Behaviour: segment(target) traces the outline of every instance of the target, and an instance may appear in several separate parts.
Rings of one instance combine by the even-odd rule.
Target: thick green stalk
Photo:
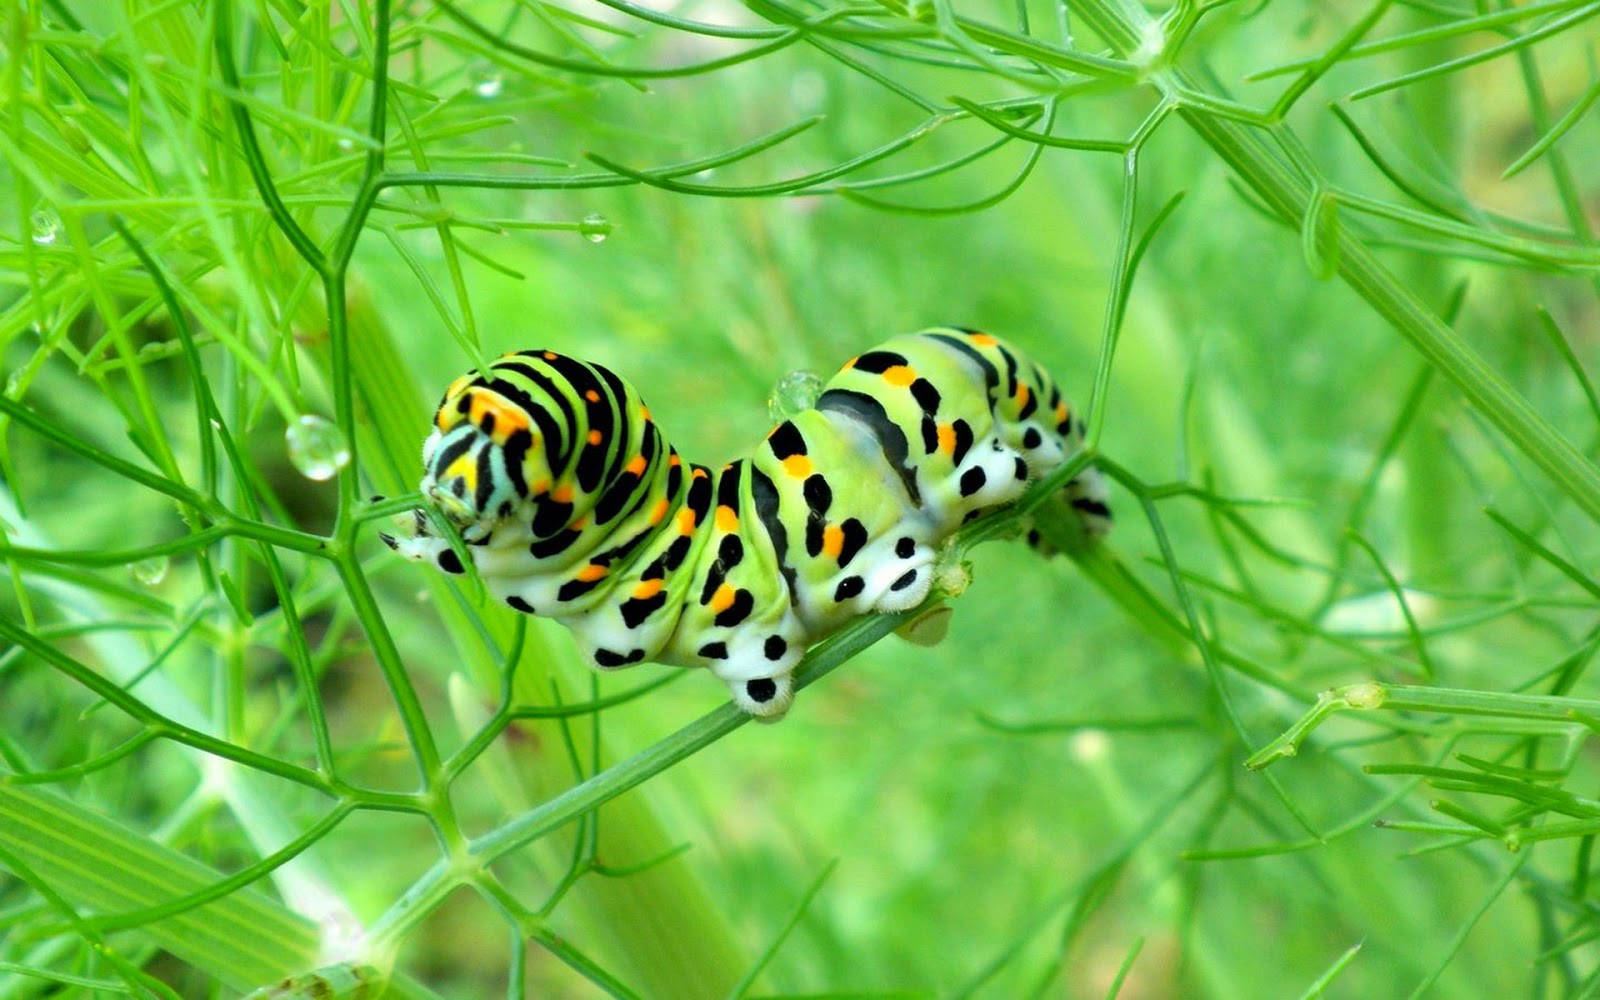
[[[44,790],[0,783],[0,826],[7,849],[56,892],[77,907],[106,912],[140,909],[195,892],[224,876],[113,821],[90,812]],[[201,907],[147,925],[142,931],[166,950],[233,987],[243,990],[314,965],[320,942],[315,924],[248,888]]]
[[[200,891],[224,878],[220,873],[120,823],[87,810],[48,791],[0,782],[0,840],[11,855],[83,915],[141,910]],[[317,966],[322,943],[318,925],[253,889],[245,888],[199,907],[141,926],[140,933],[179,958],[236,990],[247,990]],[[390,984],[389,997],[428,998],[433,993],[404,978]]]
[[[1348,227],[1341,227],[1337,240],[1338,271],[1348,285],[1388,321],[1496,427],[1590,517],[1600,522],[1600,472],[1461,338],[1406,287]],[[1287,220],[1304,220],[1317,193],[1328,188],[1325,178],[1300,174],[1274,151],[1263,127],[1222,117],[1218,112],[1183,104],[1181,114],[1195,131],[1271,209]],[[1162,30],[1146,11],[1130,0],[1076,0],[1075,12],[1119,53],[1132,54]],[[1197,94],[1213,98],[1195,78],[1176,66],[1152,69],[1147,79],[1170,99],[1183,101]],[[1287,133],[1282,123],[1269,127]]]

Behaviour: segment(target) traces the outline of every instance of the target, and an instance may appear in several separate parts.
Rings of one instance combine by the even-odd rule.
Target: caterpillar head
[[[512,515],[527,492],[527,467],[538,454],[538,440],[527,410],[469,373],[451,384],[435,416],[434,428],[423,445],[422,457],[425,471],[419,487],[425,498],[460,529],[468,542],[487,534],[497,521]]]

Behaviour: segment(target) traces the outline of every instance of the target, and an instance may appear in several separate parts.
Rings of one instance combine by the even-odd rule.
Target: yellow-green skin
[[[635,389],[609,370],[544,350],[503,356],[484,375],[464,374],[447,389],[423,452],[422,492],[458,529],[490,593],[516,609],[565,622],[599,668],[649,661],[707,668],[727,683],[736,704],[759,718],[780,719],[792,702],[791,673],[808,647],[860,614],[910,609],[927,598],[936,549],[965,519],[1012,502],[1081,447],[1081,431],[1048,374],[995,337],[969,330],[941,328],[894,338],[849,361],[824,387],[815,405],[774,428],[752,456],[714,471],[684,462],[663,438]],[[383,539],[400,553],[452,573],[465,572],[461,560],[418,511],[411,537]],[[1102,482],[1092,470],[1067,485],[1066,497],[1095,535],[1110,526]]]

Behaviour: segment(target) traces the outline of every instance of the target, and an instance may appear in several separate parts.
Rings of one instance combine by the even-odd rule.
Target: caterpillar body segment
[[[937,547],[965,520],[1018,499],[1029,483],[1065,463],[1081,446],[1081,430],[1049,375],[996,337],[955,327],[896,337],[852,359],[825,385],[814,406],[777,425],[748,457],[715,470],[687,462],[667,443],[635,389],[608,369],[540,349],[505,355],[483,372],[463,375],[448,387],[423,448],[422,494],[459,532],[477,572],[494,596],[517,610],[563,621],[598,668],[609,669],[647,661],[706,667],[727,684],[737,705],[759,718],[780,719],[792,701],[791,673],[809,646],[861,614],[915,608],[929,593]],[[383,537],[398,553],[450,573],[466,572],[461,558],[418,511],[408,538]],[[1092,468],[1069,484],[1061,495],[1095,536],[1110,527],[1103,482]]]

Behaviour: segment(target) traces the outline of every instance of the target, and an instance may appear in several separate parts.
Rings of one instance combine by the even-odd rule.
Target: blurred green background
[[[1147,485],[1185,482],[1259,506],[1162,499],[1161,519],[1207,632],[1276,682],[1225,673],[1240,740],[1195,649],[1164,634],[1072,564],[1008,543],[981,547],[947,641],[927,649],[887,639],[805,692],[784,724],[742,728],[599,811],[603,863],[627,867],[678,843],[689,850],[637,877],[585,876],[544,924],[642,996],[723,996],[780,934],[815,877],[837,864],[757,981],[753,996],[1105,996],[1131,954],[1120,997],[1291,997],[1306,994],[1352,945],[1329,996],[1588,996],[1597,962],[1585,831],[1530,849],[1374,828],[1369,819],[1446,822],[1409,778],[1362,773],[1369,763],[1431,761],[1448,748],[1559,774],[1576,796],[1595,787],[1594,753],[1578,740],[1523,741],[1498,731],[1331,723],[1295,759],[1258,774],[1241,765],[1330,686],[1373,679],[1496,692],[1525,690],[1593,696],[1594,598],[1482,514],[1489,504],[1588,576],[1600,551],[1593,525],[1342,280],[1317,280],[1299,234],[1260,211],[1213,149],[1175,116],[1139,151],[1135,236],[1181,192],[1139,266],[1104,400],[1101,452]],[[708,465],[744,455],[768,430],[767,396],[787,371],[832,369],[881,338],[931,325],[966,324],[1003,335],[1046,366],[1080,407],[1091,397],[1126,190],[1122,155],[1048,148],[1019,190],[979,212],[893,212],[836,194],[709,198],[638,185],[577,190],[389,189],[356,249],[348,281],[356,348],[361,496],[414,485],[416,458],[397,486],[377,457],[387,442],[421,442],[438,392],[482,355],[542,346],[606,364],[633,381],[680,452]],[[156,288],[107,226],[120,214],[180,285],[209,375],[280,522],[323,533],[341,510],[336,486],[299,475],[281,437],[291,413],[332,415],[325,319],[307,271],[259,206],[215,67],[216,4],[61,4],[9,6],[1,291],[7,394],[71,433],[135,462],[127,366],[138,363],[179,462],[195,464],[194,399],[166,311],[129,316]],[[438,6],[395,3],[389,168],[553,177],[596,170],[586,152],[641,170],[706,156],[817,114],[821,123],[775,149],[683,180],[732,187],[780,181],[847,161],[919,126],[928,112],[833,56],[843,51],[940,108],[1033,93],[942,42],[805,43],[687,79],[630,78],[620,67],[680,67],[751,47],[644,21],[618,5],[480,2],[459,7],[511,43],[621,74],[545,68],[473,35]],[[1340,221],[1566,437],[1593,455],[1597,414],[1536,313],[1544,309],[1590,368],[1596,344],[1597,128],[1593,28],[1579,21],[1535,47],[1345,105],[1395,173],[1470,231],[1575,247],[1575,263],[1534,262],[1342,210]],[[150,584],[113,565],[66,580],[47,558],[9,557],[0,613],[87,662],[156,656],[194,614],[201,622],[155,672],[236,744],[310,763],[274,594],[255,556],[226,550],[254,621],[243,625],[187,554]],[[364,133],[372,8],[352,3],[239,5],[228,33],[270,168],[301,224],[326,246],[357,187],[361,152],[318,121]],[[357,550],[436,736],[448,754],[497,703],[486,645],[503,652],[514,616],[467,587],[448,589],[382,549],[369,525]],[[10,544],[81,551],[134,549],[191,531],[170,502],[12,423],[5,438]],[[260,858],[262,838],[195,756],[160,742],[55,789],[73,803],[228,872]],[[378,788],[414,787],[404,728],[332,569],[285,552],[314,646],[339,766]],[[1177,60],[1215,92],[1268,107],[1290,77],[1246,83],[1245,74],[1328,52],[1364,12],[1343,4],[1212,5]],[[1286,117],[1305,159],[1338,188],[1416,208],[1328,108],[1355,89],[1505,42],[1507,35],[1466,30],[1333,66]],[[0,715],[10,772],[72,765],[137,732],[27,650],[0,653]],[[304,858],[356,921],[375,922],[440,853],[421,817],[364,810],[318,840]],[[459,889],[400,943],[396,968],[445,997],[499,996],[509,988],[506,931],[489,897]],[[480,835],[573,783],[559,724],[518,723],[453,789],[466,833]],[[695,674],[599,715],[602,766],[650,747],[724,701],[720,685]],[[44,898],[0,857],[0,961],[44,968],[100,969],[71,930],[43,933]],[[961,206],[1002,190],[1031,155],[1021,140],[954,171],[860,193],[908,207]],[[1053,134],[1122,140],[1154,106],[1152,88],[1136,81],[1063,99]],[[1108,554],[1182,616],[1137,498],[1117,488]],[[967,118],[836,182],[847,186],[951,162],[1000,135]],[[571,828],[494,867],[506,890],[534,910],[560,877]],[[123,931],[113,945],[184,996],[233,995],[217,973]],[[581,702],[591,684],[561,628],[534,621],[526,663]],[[525,968],[528,996],[585,997],[600,988],[535,944]],[[1490,12],[1422,2],[1384,9],[1373,39],[1465,22]],[[973,3],[964,16],[1061,44],[1053,6]],[[695,2],[672,12],[713,23],[764,26],[785,8]],[[266,798],[292,833],[322,816],[326,800],[273,786]],[[908,12],[864,5],[847,24],[914,29],[946,14],[937,3]],[[1581,111],[1554,149],[1509,180],[1499,174],[1572,108]],[[49,151],[72,155],[72,127],[89,137],[85,176],[53,174]],[[1359,531],[1405,588],[1405,609],[1345,529]],[[289,414],[239,360],[247,353],[284,381]],[[1518,32],[1589,7],[1549,3],[1550,13],[1496,22]],[[612,695],[666,671],[646,666],[598,681]],[[48,980],[10,974],[0,996],[41,996]],[[305,913],[308,900],[283,878],[257,887]],[[47,631],[76,617],[111,622],[99,637]],[[559,228],[490,230],[475,220],[549,221]],[[1184,852],[1300,846],[1221,860]],[[587,716],[571,726],[582,757],[591,735]],[[1103,48],[1075,19],[1078,51]]]

